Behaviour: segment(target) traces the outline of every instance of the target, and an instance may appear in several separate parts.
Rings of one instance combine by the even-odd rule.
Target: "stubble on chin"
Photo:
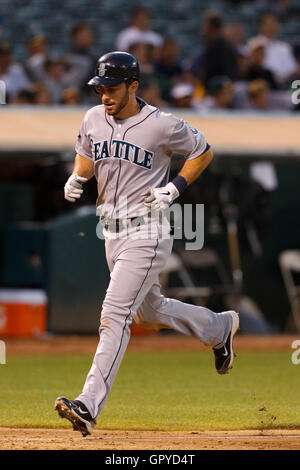
[[[117,117],[118,114],[125,108],[129,101],[129,95],[128,93],[122,102],[121,102],[116,110],[112,114]]]

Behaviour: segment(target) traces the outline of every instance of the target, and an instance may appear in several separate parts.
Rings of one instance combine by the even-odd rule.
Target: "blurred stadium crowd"
[[[163,107],[189,108],[199,110],[233,109],[250,110],[300,110],[299,106],[291,102],[291,83],[300,78],[300,32],[291,36],[284,34],[300,21],[300,2],[296,0],[257,0],[250,3],[254,21],[251,35],[245,21],[246,15],[237,15],[247,4],[249,13],[249,2],[235,0],[210,3],[210,9],[201,10],[202,14],[192,20],[198,24],[198,39],[190,38],[189,46],[181,44],[180,28],[183,23],[178,20],[178,29],[172,32],[164,32],[162,27],[155,31],[155,20],[160,14],[159,8],[154,8],[151,1],[151,9],[144,6],[136,6],[131,9],[127,25],[111,38],[111,44],[101,44],[101,38],[110,24],[98,18],[98,26],[83,15],[83,21],[76,21],[65,29],[65,35],[69,37],[68,49],[63,51],[58,47],[55,28],[43,32],[43,22],[38,16],[40,9],[53,5],[52,13],[55,17],[55,1],[41,0],[38,12],[35,1],[3,0],[0,11],[0,79],[6,83],[7,103],[22,105],[96,105],[99,99],[85,83],[93,76],[97,58],[110,50],[120,50],[132,53],[140,63],[142,78],[138,95],[152,105]],[[32,21],[32,30],[38,30],[31,34],[24,48],[25,34],[16,34],[9,12],[12,6],[17,6],[16,15],[20,23],[20,14],[27,15],[27,21]],[[74,11],[79,4],[82,8],[86,2],[82,0],[73,1]],[[194,13],[192,6],[198,2],[187,0],[191,17]],[[112,1],[111,12],[123,13]],[[20,55],[20,43],[27,52]],[[234,10],[238,13],[233,16],[227,13]],[[174,9],[178,9],[178,2],[174,1]],[[287,41],[285,37],[292,37],[293,41]],[[78,13],[70,19],[78,18]]]

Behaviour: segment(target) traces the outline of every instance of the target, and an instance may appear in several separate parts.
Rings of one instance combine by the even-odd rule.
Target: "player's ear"
[[[95,86],[93,87],[96,94],[101,95],[101,86]]]
[[[136,80],[132,82],[129,87],[130,91],[132,94],[136,93],[136,92],[138,88],[139,84],[140,83]]]

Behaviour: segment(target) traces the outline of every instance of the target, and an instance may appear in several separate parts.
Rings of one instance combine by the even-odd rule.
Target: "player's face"
[[[130,96],[129,91],[124,82],[117,86],[112,86],[108,87],[102,86],[97,87],[97,91],[100,95],[107,114],[114,116],[118,116],[123,109],[125,108],[129,101]]]

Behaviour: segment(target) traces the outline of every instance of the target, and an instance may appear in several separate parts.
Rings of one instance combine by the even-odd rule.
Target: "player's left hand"
[[[144,200],[144,204],[152,210],[164,210],[168,208],[179,195],[179,192],[175,185],[171,182],[165,186],[160,188],[154,188],[150,187],[147,194]]]

